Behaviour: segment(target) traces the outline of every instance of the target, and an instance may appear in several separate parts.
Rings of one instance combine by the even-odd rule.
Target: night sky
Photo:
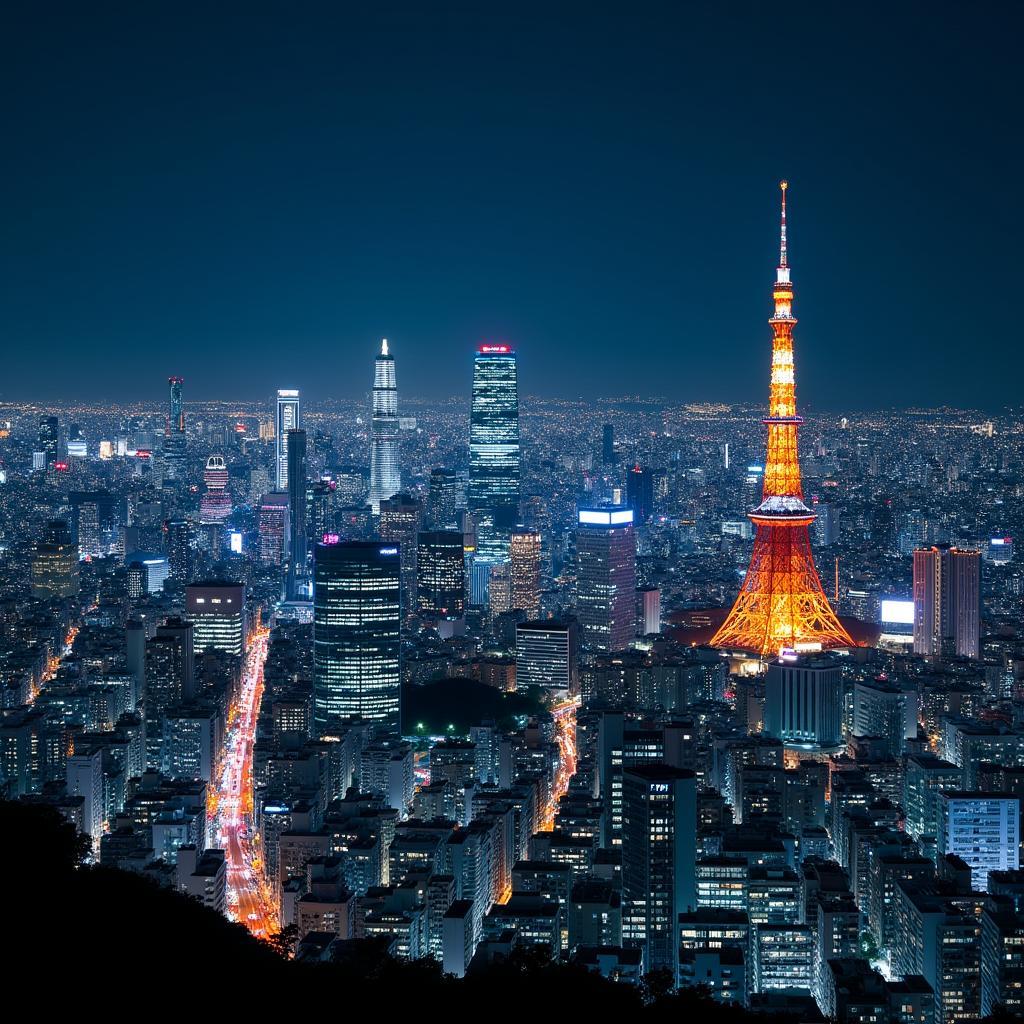
[[[790,251],[796,290],[798,395],[804,411],[946,404],[993,409],[1021,401],[1022,144],[1019,5],[645,4],[484,3],[473,4],[109,4],[5,5],[0,21],[3,214],[0,224],[0,398],[145,400],[163,395],[168,373],[185,375],[187,398],[263,398],[276,387],[299,386],[309,398],[358,397],[370,388],[373,355],[383,334],[396,354],[400,395],[430,398],[469,392],[473,346],[484,337],[516,345],[523,393],[550,396],[661,395],[674,400],[765,401],[779,178],[790,179]]]

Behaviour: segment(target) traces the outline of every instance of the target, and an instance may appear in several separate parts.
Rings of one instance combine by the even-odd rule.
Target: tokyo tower
[[[761,503],[747,515],[757,529],[750,565],[732,610],[710,643],[717,647],[734,647],[769,655],[786,648],[801,650],[854,646],[854,642],[836,617],[823,590],[813,559],[808,529],[816,515],[804,504],[797,448],[797,432],[803,418],[796,413],[793,330],[797,321],[792,315],[793,288],[787,258],[786,221],[786,180],[781,183],[781,234],[780,257],[773,293],[775,312],[770,321],[773,337],[769,414],[764,420],[768,431],[767,455]]]

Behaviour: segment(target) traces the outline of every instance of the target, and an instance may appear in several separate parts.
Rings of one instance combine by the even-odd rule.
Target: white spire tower
[[[398,423],[396,374],[394,357],[390,354],[388,342],[385,337],[375,363],[371,436],[370,502],[374,515],[380,514],[380,502],[399,492],[401,488],[401,476],[398,464]]]

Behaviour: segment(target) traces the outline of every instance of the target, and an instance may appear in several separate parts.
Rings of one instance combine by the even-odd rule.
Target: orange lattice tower
[[[802,418],[796,413],[793,332],[796,320],[792,315],[793,288],[787,258],[786,225],[786,181],[782,181],[782,201],[780,261],[773,293],[775,312],[770,321],[773,340],[769,414],[764,421],[768,430],[767,462],[765,466],[762,502],[749,513],[756,535],[749,569],[732,610],[712,640],[713,646],[742,648],[765,655],[778,653],[782,648],[809,649],[854,646],[854,642],[836,617],[823,590],[813,559],[808,529],[816,515],[804,504],[797,446],[797,434]]]

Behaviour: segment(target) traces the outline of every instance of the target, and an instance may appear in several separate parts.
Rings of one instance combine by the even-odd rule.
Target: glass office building
[[[351,541],[316,545],[314,567],[314,717],[318,735],[328,734],[337,725],[356,718],[373,722],[392,732],[400,732],[401,664],[400,633],[401,608],[400,591],[400,561],[398,545],[378,542]]]

